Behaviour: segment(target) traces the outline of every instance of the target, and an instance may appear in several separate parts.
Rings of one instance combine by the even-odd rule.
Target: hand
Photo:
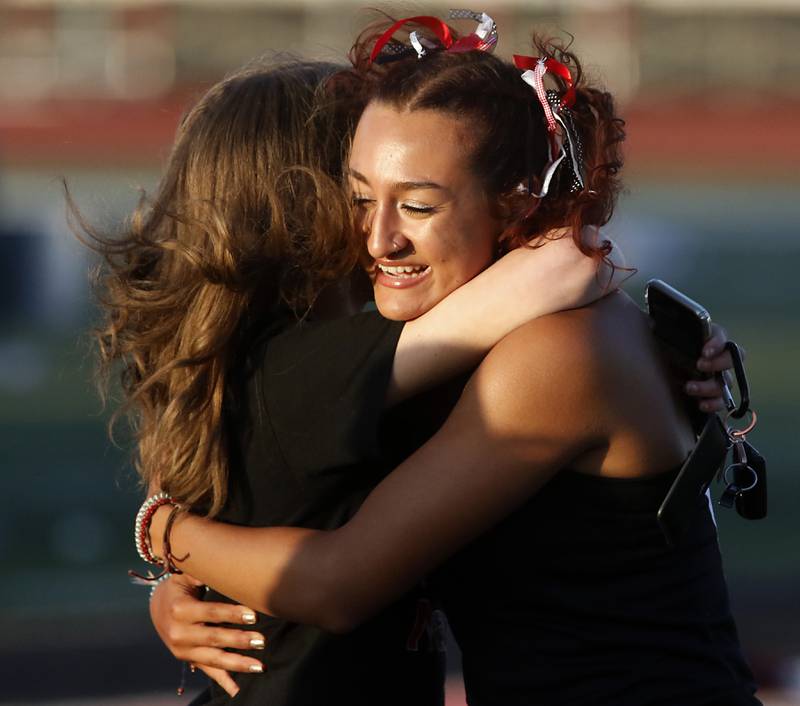
[[[522,277],[525,288],[520,294],[521,300],[530,302],[536,317],[558,311],[586,306],[615,290],[635,272],[627,268],[624,255],[618,246],[608,239],[613,246],[607,258],[601,261],[584,255],[578,248],[569,232],[565,231],[561,236],[547,241],[536,248],[518,248],[505,255],[499,262],[506,261],[514,266],[518,277]]]
[[[732,368],[733,364],[730,354],[725,348],[728,338],[726,330],[717,324],[712,324],[712,334],[703,347],[701,358],[696,363],[698,370],[716,375],[706,380],[691,380],[685,385],[686,394],[698,398],[698,406],[701,411],[710,413],[726,409],[723,397],[723,387],[721,375]]]
[[[203,584],[186,574],[172,576],[158,585],[150,603],[151,619],[159,636],[170,651],[177,659],[192,663],[218,684],[232,697],[238,693],[239,688],[228,672],[263,672],[263,664],[258,660],[229,651],[225,648],[250,649],[263,649],[265,637],[257,632],[221,627],[214,625],[220,623],[247,624],[255,622],[255,612],[241,605],[201,601],[199,595]]]

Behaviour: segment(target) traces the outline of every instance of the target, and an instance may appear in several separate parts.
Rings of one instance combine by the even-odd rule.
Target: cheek
[[[474,230],[462,230],[462,237],[452,244],[447,254],[448,270],[459,280],[458,284],[462,284],[471,279],[489,266],[493,261],[496,248],[496,235],[487,229]]]

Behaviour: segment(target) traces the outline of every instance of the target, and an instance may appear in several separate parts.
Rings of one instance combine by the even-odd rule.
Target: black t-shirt
[[[348,520],[392,466],[379,455],[378,430],[401,323],[388,321],[373,311],[332,321],[297,323],[269,336],[253,352],[247,368],[242,370],[242,408],[228,410],[231,437],[241,441],[231,452],[229,499],[219,520],[249,526],[285,525],[334,530]],[[266,673],[234,675],[241,690],[234,702],[214,684],[211,702],[271,706],[370,705],[443,704],[443,659],[424,634],[415,629],[422,592],[417,590],[346,635],[333,635],[317,628],[259,615],[256,628],[267,636],[266,650],[247,653],[264,661]],[[212,591],[206,600],[227,600]]]

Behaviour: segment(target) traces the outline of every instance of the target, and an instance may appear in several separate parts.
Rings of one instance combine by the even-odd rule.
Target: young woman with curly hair
[[[682,547],[668,548],[655,521],[657,507],[694,442],[694,435],[641,312],[623,293],[617,292],[587,306],[534,320],[516,329],[495,346],[456,395],[444,424],[426,429],[416,406],[410,415],[384,416],[384,450],[395,441],[400,456],[425,430],[434,434],[371,492],[351,518],[337,528],[235,527],[183,512],[170,529],[174,564],[219,592],[274,618],[265,620],[269,649],[269,628],[287,620],[315,625],[330,633],[349,633],[432,572],[462,651],[469,704],[757,704],[752,677],[740,651],[728,603],[713,519],[705,498],[698,502],[698,519]],[[497,252],[521,244],[570,242],[588,255],[603,256],[605,244],[593,238],[611,215],[617,195],[621,125],[609,94],[585,84],[574,57],[550,42],[536,42],[538,54],[573,70],[572,128],[582,141],[583,165],[571,172],[552,168],[557,157],[544,100],[523,81],[517,67],[482,51],[447,51],[447,44],[406,58],[401,55],[379,66],[363,60],[372,50],[374,37],[355,46],[355,71],[368,97],[353,140],[348,172],[366,233],[376,303],[384,315],[399,320],[427,314],[462,281],[490,264]],[[222,655],[218,647],[242,647],[242,632],[224,630],[166,642],[186,659],[245,670],[253,655]],[[189,603],[156,596],[155,623],[166,626],[215,618]],[[236,678],[246,703],[261,703],[255,683],[268,684],[269,674]],[[162,556],[164,524],[173,511],[164,506],[153,516],[153,552]],[[355,698],[362,698],[365,673],[355,665],[340,666]],[[266,658],[282,663],[280,638]],[[392,680],[373,701],[400,686]],[[215,603],[216,615],[239,620]]]

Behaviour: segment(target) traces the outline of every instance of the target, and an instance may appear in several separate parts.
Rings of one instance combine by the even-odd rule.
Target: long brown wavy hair
[[[124,410],[131,419],[136,442],[135,465],[145,486],[154,480],[177,499],[212,516],[218,513],[226,500],[229,449],[223,416],[232,368],[243,364],[248,347],[270,324],[286,316],[303,317],[323,287],[346,276],[358,262],[359,248],[341,178],[343,156],[354,119],[351,103],[326,87],[337,66],[311,62],[258,63],[249,66],[213,86],[182,118],[162,180],[152,199],[143,198],[120,237],[101,234],[84,220],[67,192],[69,213],[80,238],[103,257],[95,287],[104,317],[94,332],[98,346],[101,388],[105,390],[112,372],[119,369],[124,400],[111,422]]]
[[[585,239],[585,226],[603,226],[611,219],[621,186],[618,175],[623,163],[621,147],[624,137],[624,122],[617,114],[611,94],[589,84],[574,53],[557,39],[532,35],[532,49],[537,56],[556,58],[571,69],[577,98],[571,112],[584,146],[585,189],[572,193],[570,179],[556,177],[547,196],[538,200],[528,194],[541,188],[541,176],[548,159],[547,138],[543,110],[532,89],[521,78],[521,71],[514,65],[489,53],[478,51],[454,52],[432,50],[420,60],[412,50],[409,55],[398,54],[409,31],[416,30],[436,42],[427,28],[412,24],[405,25],[385,63],[369,61],[374,42],[393,21],[388,17],[364,29],[349,53],[354,75],[363,83],[363,100],[381,102],[401,110],[436,110],[469,123],[469,132],[474,138],[471,164],[487,190],[512,216],[500,239],[501,249],[511,249],[568,229],[583,254],[603,259],[611,249],[608,241],[593,243]],[[459,33],[451,27],[455,39]]]

